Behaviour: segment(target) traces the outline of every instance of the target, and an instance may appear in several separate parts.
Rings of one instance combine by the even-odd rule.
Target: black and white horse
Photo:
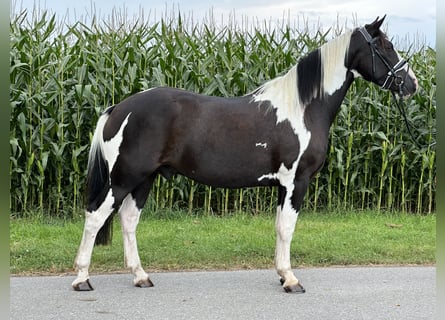
[[[247,96],[228,98],[206,96],[174,88],[159,87],[136,94],[105,110],[98,121],[89,155],[88,174],[88,202],[84,229],[75,264],[78,274],[72,285],[75,290],[92,290],[88,272],[94,243],[107,244],[113,211],[118,210],[121,219],[126,266],[132,270],[135,286],[148,287],[153,285],[140,263],[135,233],[139,218],[155,177],[159,174],[168,177],[177,173],[213,187],[236,188],[259,186],[278,186],[278,203],[276,219],[276,236],[275,265],[285,292],[305,292],[290,267],[290,246],[299,211],[310,180],[323,165],[327,150],[329,129],[352,82],[358,76],[405,97],[413,94],[418,86],[416,78],[406,61],[401,58],[380,28],[384,19],[377,18],[373,23],[346,33],[320,47],[303,58],[285,74],[267,82]]]

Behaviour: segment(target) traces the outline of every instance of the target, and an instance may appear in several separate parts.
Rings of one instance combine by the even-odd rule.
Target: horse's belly
[[[278,170],[280,163],[274,163],[269,154],[262,153],[254,150],[249,152],[238,152],[234,149],[227,148],[223,150],[211,150],[211,152],[203,152],[197,153],[191,162],[190,154],[185,155],[188,159],[183,158],[180,165],[176,166],[180,173],[198,182],[216,187],[236,188],[273,185],[275,182],[261,179],[262,175]]]

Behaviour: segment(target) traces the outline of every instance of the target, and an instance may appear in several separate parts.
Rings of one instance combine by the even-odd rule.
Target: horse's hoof
[[[89,279],[88,279],[84,281],[76,284],[73,284],[73,289],[76,291],[91,291],[95,289],[90,285]]]
[[[281,285],[283,285],[285,282],[286,281],[282,278],[279,279],[281,280],[279,280]]]
[[[144,288],[153,287],[154,285],[150,279],[148,278],[146,279],[140,280],[137,282],[135,284],[136,287]]]
[[[283,287],[285,291],[285,292],[290,293],[305,293],[305,289],[304,288],[300,283],[297,283],[295,284],[284,286]]]

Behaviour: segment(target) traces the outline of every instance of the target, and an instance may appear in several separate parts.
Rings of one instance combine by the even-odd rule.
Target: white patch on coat
[[[263,143],[259,142],[254,145],[257,147],[261,147],[265,149],[267,149],[267,143]]]
[[[284,75],[271,80],[262,85],[253,96],[253,101],[257,102],[270,101],[271,107],[276,110],[277,124],[284,121],[288,120],[296,135],[297,134],[306,129],[303,122],[304,109],[300,102],[298,97],[297,80],[297,67],[295,66]]]
[[[266,178],[279,180],[281,185],[286,187],[290,186],[282,181],[288,174],[295,173],[301,157],[306,150],[309,144],[311,136],[311,132],[305,127],[304,118],[305,107],[302,103],[298,94],[297,71],[297,66],[294,66],[284,75],[271,80],[267,82],[254,93],[253,98],[254,102],[270,101],[271,107],[276,110],[277,120],[277,124],[283,121],[288,120],[300,143],[300,152],[291,169],[286,169],[283,163],[277,173],[267,173],[258,178],[259,181]],[[343,85],[346,79],[347,69],[345,66],[345,60],[348,52],[352,31],[349,31],[333,40],[323,45],[320,49],[320,60],[322,71],[322,82],[320,86],[321,96],[326,95],[331,95]]]
[[[119,149],[123,139],[123,132],[128,122],[128,120],[131,114],[131,111],[126,117],[121,125],[119,130],[113,138],[109,140],[104,142],[103,151],[104,149],[104,156],[108,163],[109,172],[111,173],[112,170],[116,162],[119,155]]]
[[[355,79],[356,78],[362,78],[362,76],[357,70],[353,69],[349,70],[353,73]]]
[[[253,101],[261,103],[263,101],[270,101],[271,108],[275,109],[278,123],[288,120],[295,134],[298,136],[300,144],[300,152],[299,159],[309,145],[311,134],[307,129],[304,122],[305,105],[302,104],[298,94],[297,71],[297,66],[294,66],[284,75],[271,80],[262,85],[253,95]],[[322,72],[321,83],[319,87],[322,92],[318,93],[322,96],[331,95],[336,91],[341,88],[346,80],[347,70],[345,66],[345,61],[349,48],[352,31],[349,31],[344,34],[320,47],[320,60]],[[319,95],[315,91],[314,96]]]
[[[135,94],[139,94],[147,92],[157,88],[158,87],[151,87],[153,88],[148,88],[141,91]]]
[[[257,102],[270,101],[271,107],[276,110],[277,124],[286,120],[289,121],[296,135],[307,132],[304,122],[304,113],[305,107],[301,102],[298,92],[297,73],[297,64],[282,76],[277,77],[267,82],[257,89],[253,95],[253,101]],[[344,34],[320,47],[320,59],[322,76],[321,83],[318,87],[314,87],[314,97],[318,96],[331,95],[343,85],[346,79],[347,69],[345,66],[345,61],[349,48],[352,31],[349,31]],[[305,141],[299,141],[304,147]],[[305,140],[305,136],[299,139]]]
[[[292,174],[292,170],[291,169],[287,169],[283,162],[281,164],[279,170],[275,173],[271,173],[265,174],[259,177],[257,181],[261,181],[264,179],[277,180],[279,181],[281,185],[285,186],[285,183],[289,181],[288,180]],[[291,178],[293,179],[293,175]]]
[[[259,88],[253,96],[253,100],[256,102],[269,101],[272,108],[276,110],[277,124],[287,120],[290,124],[294,132],[298,137],[300,142],[300,156],[306,149],[309,143],[311,134],[307,129],[304,123],[304,107],[301,103],[298,95],[297,80],[297,66],[294,66],[284,75],[269,81]]]
[[[303,129],[302,127],[299,135],[298,133],[298,138],[300,143],[300,147],[299,152],[297,159],[293,162],[292,166],[289,170],[282,162],[277,172],[264,174],[258,178],[258,181],[262,181],[264,179],[278,180],[282,186],[286,188],[287,191],[292,188],[293,191],[293,183],[300,159],[306,150],[309,144],[311,136],[311,133],[305,128],[303,123]]]

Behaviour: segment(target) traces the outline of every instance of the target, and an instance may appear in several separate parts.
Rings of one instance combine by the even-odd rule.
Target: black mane
[[[321,67],[321,62],[320,49],[316,49],[318,50],[313,51],[306,56],[300,60],[297,66],[297,79],[298,91],[301,102],[305,105],[311,101],[314,97],[318,97],[320,94],[322,74]]]

